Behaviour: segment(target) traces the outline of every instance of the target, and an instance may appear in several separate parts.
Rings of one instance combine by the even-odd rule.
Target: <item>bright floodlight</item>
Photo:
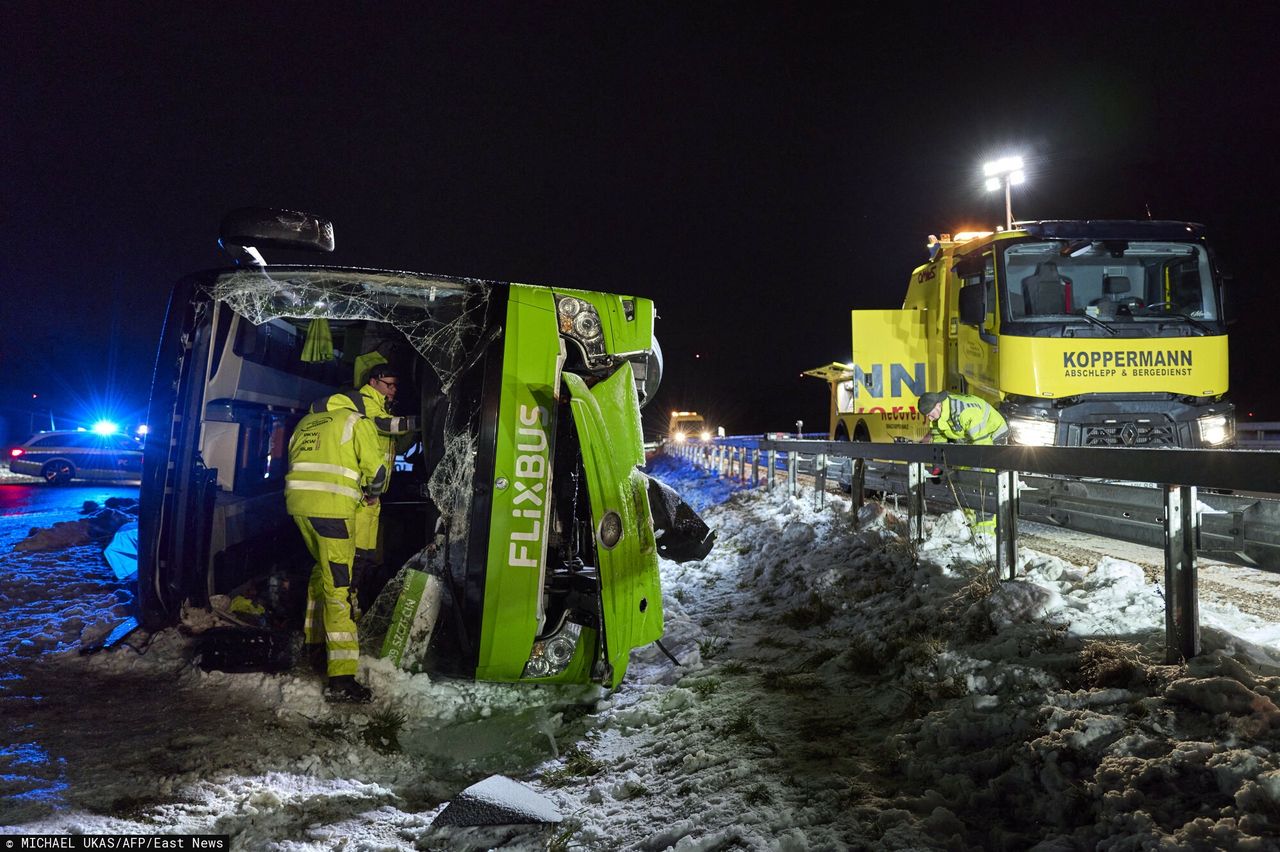
[[[95,422],[92,426],[92,430],[95,434],[102,435],[110,435],[115,434],[118,430],[117,424],[109,420],[103,419]]]
[[[1024,165],[1021,156],[1010,156],[991,161],[984,164],[984,174],[987,176],[993,176],[1002,177],[1011,173],[1022,170]]]
[[[1012,229],[1012,221],[1010,185],[1025,183],[1025,176],[1023,160],[1020,156],[1009,156],[986,162],[982,168],[987,179],[985,183],[987,191],[997,191],[1003,188],[1005,194],[1006,218],[1006,230]]]
[[[148,434],[149,428],[146,424],[142,424],[137,427],[136,432],[139,435],[144,435]]]

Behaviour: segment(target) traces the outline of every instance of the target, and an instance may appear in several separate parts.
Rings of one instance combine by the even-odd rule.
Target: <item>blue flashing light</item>
[[[95,422],[92,426],[92,431],[96,434],[105,436],[115,434],[119,431],[117,424],[110,420],[102,419]]]

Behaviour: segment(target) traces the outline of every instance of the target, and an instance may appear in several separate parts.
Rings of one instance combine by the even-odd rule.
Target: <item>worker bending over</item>
[[[1003,444],[1007,441],[1008,429],[1005,419],[993,406],[976,396],[947,392],[928,392],[919,397],[918,410],[929,424],[929,431],[921,441],[927,443],[937,440],[948,442],[981,445]]]

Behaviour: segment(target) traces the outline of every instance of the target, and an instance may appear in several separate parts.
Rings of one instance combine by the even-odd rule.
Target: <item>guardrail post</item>
[[[767,482],[767,489],[772,490],[775,486],[776,482],[777,452],[776,448],[771,448],[767,453],[767,472],[766,476]]]
[[[1198,532],[1199,515],[1196,511],[1196,488],[1192,486],[1163,485],[1165,508],[1164,526],[1165,536],[1166,662],[1173,663],[1197,656],[1200,652],[1200,630],[1198,614],[1197,570],[1195,560],[1195,545]]]
[[[827,459],[824,454],[819,454],[815,456],[815,468],[814,472],[815,494],[814,504],[816,509],[822,509],[825,504],[825,484]]]
[[[752,475],[751,484],[752,488],[758,488],[759,484],[759,466],[761,450],[757,447],[752,449]]]
[[[858,458],[853,461],[850,488],[851,511],[856,515],[864,503],[865,485],[866,459]]]
[[[787,451],[788,457],[788,474],[789,494],[792,498],[796,496],[798,487],[798,453],[793,450]]]
[[[913,541],[921,542],[925,539],[924,528],[925,501],[924,497],[925,485],[924,464],[917,462],[908,463],[908,509],[910,533]]]
[[[1012,580],[1017,577],[1017,538],[1018,492],[1019,477],[1017,471],[1002,471],[997,474],[996,537],[996,566],[997,576]]]

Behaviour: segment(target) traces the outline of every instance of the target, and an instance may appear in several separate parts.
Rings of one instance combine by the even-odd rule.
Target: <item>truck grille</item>
[[[1177,438],[1173,426],[1167,422],[1161,423],[1145,420],[1136,421],[1109,421],[1098,424],[1088,424],[1083,427],[1083,446],[1132,447],[1177,447]]]

